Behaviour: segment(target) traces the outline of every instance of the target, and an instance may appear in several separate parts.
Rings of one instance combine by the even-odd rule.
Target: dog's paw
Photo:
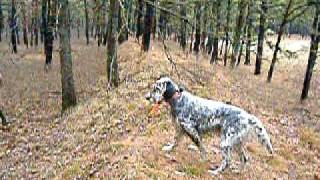
[[[173,150],[174,146],[173,144],[168,144],[170,145],[166,145],[162,147],[162,151],[169,152]]]
[[[208,170],[209,173],[213,176],[214,176],[218,175],[220,171],[217,169],[215,170]]]

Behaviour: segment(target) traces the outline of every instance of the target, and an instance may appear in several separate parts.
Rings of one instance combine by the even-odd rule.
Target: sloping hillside
[[[156,43],[148,54],[141,52],[138,44],[131,40],[120,46],[120,68],[121,86],[114,90],[108,90],[104,70],[103,56],[105,52],[101,49],[94,51],[82,45],[76,46],[74,56],[76,80],[80,96],[80,104],[62,117],[59,116],[59,92],[46,94],[37,83],[33,83],[38,89],[20,95],[21,99],[8,106],[15,110],[9,113],[13,118],[11,125],[0,130],[0,177],[49,178],[65,179],[67,178],[84,177],[116,179],[122,178],[131,179],[212,179],[206,169],[220,164],[219,134],[213,133],[204,138],[209,161],[201,164],[199,151],[187,147],[192,143],[187,137],[174,152],[167,154],[161,151],[162,146],[173,138],[174,132],[167,107],[162,107],[159,116],[147,117],[152,105],[143,99],[154,81],[160,74],[168,74],[175,80],[186,87],[190,91],[200,96],[231,103],[241,107],[254,114],[261,119],[270,133],[277,154],[270,157],[253,137],[247,145],[251,155],[251,162],[240,174],[229,171],[217,177],[228,179],[257,179],[263,177],[267,179],[279,178],[283,179],[292,178],[305,179],[320,178],[320,121],[319,76],[319,72],[314,72],[315,82],[312,86],[310,98],[303,106],[298,102],[305,66],[298,65],[278,64],[272,84],[265,83],[266,75],[253,76],[253,66],[246,67],[242,66],[232,70],[219,64],[214,66],[210,65],[206,56],[202,56],[196,61],[194,56],[184,54],[173,43],[169,45],[174,60],[177,64],[177,71],[167,59],[160,44]],[[52,78],[47,75],[35,76],[41,82],[47,78],[52,81],[51,86],[43,85],[49,91],[60,88],[57,79],[59,70],[57,61],[51,73]],[[22,66],[35,65],[40,61],[33,57],[27,59],[28,52],[17,59]],[[33,76],[29,71],[20,69],[21,77],[17,81],[23,83]],[[39,100],[37,108],[28,100],[33,92]],[[5,89],[2,93],[4,101],[10,103],[8,95],[9,89]],[[46,96],[51,104],[41,104]],[[22,93],[25,89],[15,89],[16,93]],[[265,73],[268,62],[264,62]],[[10,79],[5,84],[12,84]],[[14,66],[8,64],[9,70]],[[28,104],[31,109],[25,109]],[[52,110],[46,114],[47,110]]]

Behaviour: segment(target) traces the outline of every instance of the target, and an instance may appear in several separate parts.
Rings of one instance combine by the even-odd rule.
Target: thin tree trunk
[[[0,43],[2,40],[2,34],[4,26],[4,20],[2,8],[2,0],[0,0]]]
[[[108,86],[115,87],[117,87],[119,84],[118,65],[117,62],[117,51],[118,45],[117,41],[118,37],[118,27],[119,19],[118,21],[119,15],[119,8],[120,4],[119,0],[110,0],[110,6],[108,18],[108,33],[107,38],[108,36],[107,51],[107,68]]]
[[[230,21],[231,5],[231,0],[228,0],[227,3],[227,18],[226,22],[225,35],[225,40],[226,44],[225,45],[224,60],[224,66],[228,65],[227,64],[228,51],[229,41],[229,27],[230,29],[229,25]]]
[[[119,44],[121,44],[127,40],[128,39],[128,35],[127,30],[125,26],[123,24],[122,14],[125,13],[122,11],[125,11],[121,8],[119,8],[118,19],[118,31],[119,35],[118,40]]]
[[[138,40],[139,42],[139,37],[142,35],[143,31],[143,15],[144,1],[142,0],[138,0],[138,10],[137,8],[138,13],[136,25],[137,26],[136,37]]]
[[[308,63],[304,80],[303,87],[300,99],[301,99],[301,101],[305,100],[308,96],[309,89],[312,76],[316,62],[318,49],[318,45],[320,40],[320,22],[319,18],[320,14],[320,5],[316,5],[316,9],[312,27],[313,29],[311,36],[311,40],[310,45],[311,43],[308,61]]]
[[[201,2],[199,1],[194,2],[196,3],[195,7],[196,23],[196,29],[195,40],[194,47],[193,51],[194,50],[196,54],[198,54],[200,49],[199,48],[201,40]]]
[[[86,40],[86,44],[89,45],[89,20],[88,13],[87,0],[84,0],[85,12],[85,30]]]
[[[0,111],[0,118],[3,126],[6,126],[7,125],[7,121],[1,109]]]
[[[17,48],[16,35],[16,31],[15,29],[17,28],[16,17],[15,18],[16,13],[15,0],[11,0],[11,15],[10,20],[11,20],[10,24],[11,30],[11,42],[13,50],[13,53],[17,53]]]
[[[189,50],[191,54],[193,49],[192,46],[193,48],[193,42],[194,44],[193,40],[194,42],[194,37],[195,23],[194,23],[192,27],[190,39],[190,45]]]
[[[61,74],[62,92],[62,112],[63,112],[68,108],[72,106],[75,106],[77,102],[74,84],[72,65],[72,56],[71,54],[70,35],[69,31],[70,27],[70,22],[69,5],[68,0],[59,0],[60,6],[59,19],[59,23],[60,57]]]
[[[33,29],[34,45],[37,46],[38,46],[38,0],[34,0],[32,1],[33,7],[33,13],[32,11],[33,15],[32,19],[33,25],[32,24],[33,28]]]
[[[26,5],[24,1],[22,2],[21,3],[21,10],[23,18],[23,24],[22,22],[23,28],[23,37],[24,43],[28,49],[29,42],[28,44],[28,33],[27,35],[28,31],[27,33],[28,29],[27,31],[28,26],[28,22],[26,14]]]
[[[181,36],[180,34],[181,39],[180,40],[180,44],[184,52],[186,48],[186,35],[187,27],[187,23],[185,19],[181,19],[180,24],[180,28]],[[180,13],[181,17],[186,17],[187,9],[186,4],[182,4],[180,7]],[[184,1],[181,3],[185,3],[185,1]]]
[[[275,49],[273,55],[271,64],[268,72],[268,76],[267,81],[270,83],[273,75],[274,68],[277,58],[277,54],[280,48],[280,44],[282,36],[284,32],[286,24],[287,24],[289,15],[289,11],[292,5],[293,1],[294,0],[289,0],[286,10],[283,16],[283,20],[280,26],[278,34],[277,41],[275,47]]]
[[[246,27],[247,32],[246,39],[246,51],[245,60],[244,64],[246,65],[250,65],[250,59],[251,43],[251,37],[252,39],[251,35],[252,29],[253,18],[250,16],[252,16],[251,7],[253,5],[252,0],[249,1],[248,9],[247,20],[246,19],[247,25],[247,29]]]
[[[55,5],[56,1],[52,0],[47,0],[48,7],[47,12],[47,27],[45,39],[45,50],[46,57],[45,66],[47,71],[50,67],[52,63],[52,59],[53,43],[53,32],[55,21],[54,22],[53,8],[55,8]]]
[[[263,50],[263,45],[265,33],[265,26],[267,14],[267,9],[268,11],[267,4],[267,0],[262,0],[261,4],[260,21],[259,27],[258,40],[257,51],[256,58],[255,69],[254,74],[256,75],[260,75],[261,73],[262,58]]]
[[[151,2],[147,2],[146,7],[146,12],[144,25],[144,31],[142,44],[142,48],[144,51],[148,51],[150,46],[151,37],[151,33],[153,21],[154,8],[152,4],[148,4],[150,3],[154,3],[154,0],[149,1]]]
[[[238,11],[238,17],[237,19],[235,33],[233,39],[233,49],[231,59],[230,66],[233,67],[236,65],[236,58],[238,57],[239,51],[241,44],[240,45],[242,30],[243,32],[243,25],[244,19],[246,12],[246,4],[247,6],[246,0],[242,0],[239,2]]]
[[[217,1],[216,2],[215,10],[216,16],[216,25],[214,37],[213,42],[213,50],[210,63],[215,63],[217,62],[218,54],[219,35],[220,27],[221,22],[220,21],[221,18],[220,15],[221,1],[219,0]]]
[[[241,39],[241,43],[238,57],[237,62],[236,66],[237,65],[238,66],[240,64],[243,50],[244,42],[246,41],[242,40]]]

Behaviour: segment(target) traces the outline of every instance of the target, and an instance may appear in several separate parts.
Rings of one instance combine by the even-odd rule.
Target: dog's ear
[[[176,90],[173,84],[171,84],[173,83],[169,81],[167,82],[166,83],[166,89],[163,95],[164,99],[167,100],[171,99],[175,93],[176,91]]]

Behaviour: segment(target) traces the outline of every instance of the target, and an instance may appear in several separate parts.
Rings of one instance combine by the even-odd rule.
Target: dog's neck
[[[165,100],[166,104],[167,103],[172,107],[177,100],[181,97],[181,92],[180,91],[176,91],[171,98]]]

